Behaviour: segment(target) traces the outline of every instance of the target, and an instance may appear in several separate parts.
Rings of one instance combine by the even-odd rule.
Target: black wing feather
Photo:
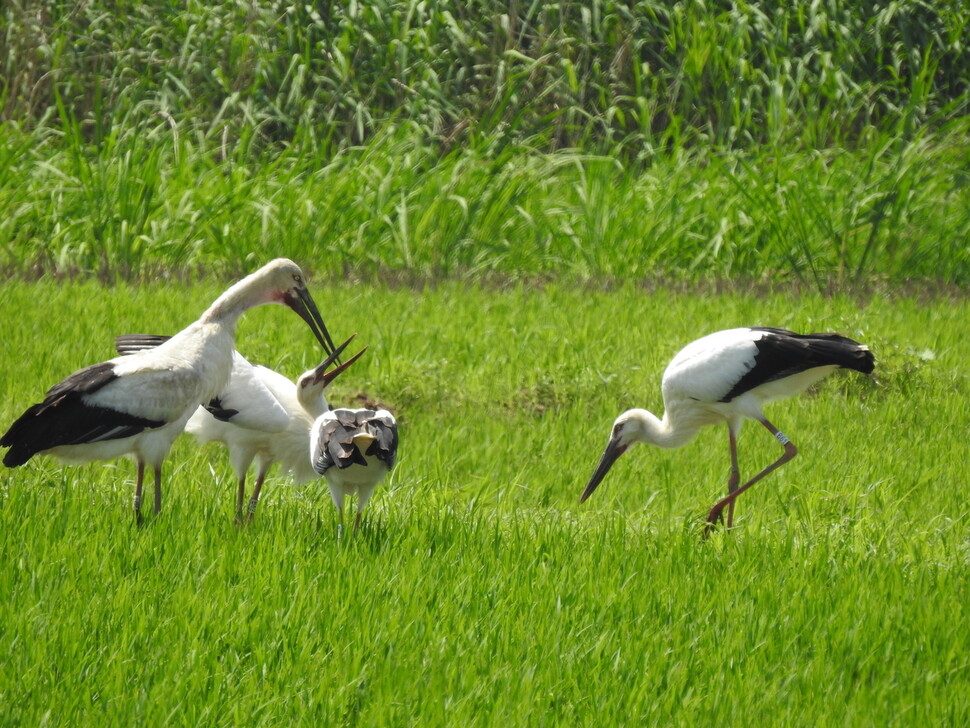
[[[397,445],[397,428],[393,418],[377,417],[377,411],[364,409],[358,410],[336,409],[331,411],[335,418],[323,426],[321,430],[318,449],[314,463],[314,469],[321,475],[331,467],[346,468],[354,464],[367,465],[365,454],[373,456],[391,468],[395,461]],[[364,454],[353,442],[354,435],[364,429],[375,436],[375,440]]]
[[[797,334],[785,329],[752,326],[752,330],[765,332],[755,344],[757,351],[754,366],[746,372],[720,401],[726,402],[762,384],[784,378],[816,367],[835,366],[851,369],[869,374],[874,368],[874,357],[867,347],[847,337],[830,333]]]
[[[0,446],[10,448],[2,460],[7,467],[15,467],[28,461],[34,454],[57,446],[89,443],[127,437],[140,433],[145,429],[163,426],[166,422],[152,420],[108,408],[89,405],[82,400],[82,395],[96,392],[118,378],[111,363],[106,362],[87,367],[74,373],[48,391],[43,402],[32,405],[12,425],[0,440]]]
[[[116,336],[115,343],[116,351],[120,354],[125,355],[129,355],[143,350],[155,348],[171,338],[170,336],[162,335],[131,334]]]

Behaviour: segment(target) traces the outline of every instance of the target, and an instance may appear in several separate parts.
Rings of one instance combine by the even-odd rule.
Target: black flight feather
[[[140,351],[157,347],[158,346],[171,338],[170,336],[160,335],[134,334],[116,336],[115,343],[116,350],[119,354],[128,355]]]
[[[82,395],[94,393],[118,378],[111,363],[106,362],[89,366],[74,373],[48,391],[43,402],[32,405],[12,425],[0,440],[0,446],[10,448],[2,460],[7,467],[15,467],[28,461],[34,454],[57,446],[90,443],[127,437],[137,434],[148,428],[162,427],[166,422],[152,420],[109,408],[89,405],[82,401]]]
[[[754,343],[758,351],[752,366],[720,401],[727,402],[760,385],[822,366],[836,366],[851,369],[869,374],[874,368],[874,357],[867,347],[849,338],[836,334],[827,333],[799,334],[785,329],[765,327],[752,327],[752,330],[764,332],[763,336]]]

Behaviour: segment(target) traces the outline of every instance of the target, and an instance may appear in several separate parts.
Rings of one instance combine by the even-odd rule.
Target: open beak
[[[330,371],[326,371],[328,367],[334,363],[334,361],[339,361],[339,356],[354,338],[356,335],[355,333],[344,342],[325,360],[319,365],[315,369],[314,383],[323,382],[324,387],[328,386],[333,380],[347,369],[351,365],[369,348],[366,346],[348,360]]]
[[[580,503],[584,502],[595,490],[618,458],[625,452],[628,446],[620,444],[619,438],[612,438],[609,442],[594,472],[580,498]]]
[[[283,301],[291,308],[306,322],[326,353],[336,356],[335,347],[319,311],[307,288],[298,288],[296,296],[286,296]],[[339,362],[339,356],[335,359]]]

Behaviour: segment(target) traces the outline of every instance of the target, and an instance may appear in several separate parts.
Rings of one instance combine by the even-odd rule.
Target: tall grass
[[[89,138],[99,143],[116,125],[128,126],[165,117],[212,141],[255,134],[263,143],[290,142],[343,146],[363,143],[393,120],[410,122],[438,144],[478,143],[497,134],[514,140],[539,139],[546,151],[568,146],[647,159],[658,150],[697,144],[740,146],[795,139],[813,147],[853,141],[871,130],[912,132],[931,118],[951,118],[966,108],[970,69],[965,43],[970,13],[964,3],[944,0],[840,2],[740,3],[724,0],[625,3],[612,0],[545,2],[406,2],[391,0],[364,3],[204,2],[90,2],[11,0],[0,17],[3,48],[0,87],[0,117],[34,127],[57,121],[57,104],[68,107]]]
[[[961,285],[970,280],[970,159],[966,152],[967,121],[954,122],[934,134],[925,130],[909,140],[881,134],[852,149],[805,151],[765,147],[741,153],[700,149],[657,157],[646,169],[608,157],[569,152],[546,155],[518,146],[495,150],[456,149],[445,155],[410,134],[387,135],[332,156],[324,150],[292,150],[267,159],[240,142],[212,143],[164,122],[127,131],[116,126],[96,148],[84,142],[81,126],[65,117],[66,133],[26,136],[8,129],[0,152],[1,266],[8,272],[100,273],[109,278],[204,267],[224,271],[249,270],[275,255],[290,255],[324,276],[401,272],[424,278],[495,273],[513,277],[563,275],[575,278],[701,278],[800,279],[818,287],[859,281],[928,279]]]

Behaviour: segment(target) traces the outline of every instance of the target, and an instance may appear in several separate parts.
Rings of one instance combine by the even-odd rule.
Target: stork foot
[[[706,540],[714,531],[718,523],[723,523],[724,519],[723,514],[724,504],[719,504],[714,506],[707,517],[703,535]]]

